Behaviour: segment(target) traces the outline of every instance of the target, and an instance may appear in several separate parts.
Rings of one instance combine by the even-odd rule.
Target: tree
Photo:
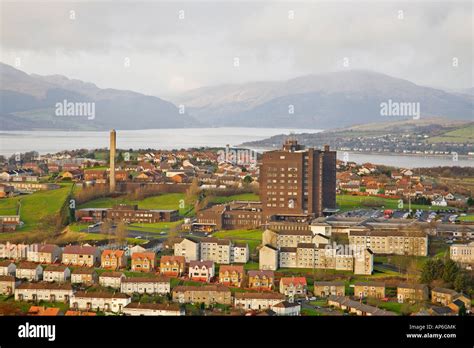
[[[474,199],[471,197],[470,196],[467,200],[467,204],[469,207],[474,206]]]
[[[128,233],[127,227],[123,222],[119,222],[115,229],[115,233],[117,241],[119,244],[123,244],[126,240]]]
[[[444,268],[442,276],[443,281],[447,283],[453,283],[459,272],[459,266],[454,262],[455,261],[448,259],[444,265]]]
[[[195,178],[192,182],[190,186],[186,191],[185,198],[185,203],[188,205],[193,205],[198,201],[200,192],[200,188],[198,179]]]
[[[109,221],[105,221],[101,224],[100,229],[101,233],[107,235],[111,233],[112,227],[112,223]]]
[[[465,292],[468,286],[468,280],[464,272],[459,272],[456,276],[454,280],[454,289],[459,292]]]
[[[247,175],[246,175],[243,180],[244,184],[249,184],[253,182],[253,180],[251,176]]]

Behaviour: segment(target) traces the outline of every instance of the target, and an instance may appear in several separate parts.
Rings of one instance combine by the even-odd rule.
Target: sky
[[[469,1],[353,1],[193,1],[182,2],[160,1],[36,1],[32,2],[0,0],[1,11],[0,46],[0,60],[28,73],[47,75],[57,74],[94,83],[101,88],[126,89],[161,97],[170,97],[191,89],[211,85],[287,79],[307,74],[313,74],[352,69],[367,69],[406,79],[421,85],[452,89],[473,88],[473,4]]]

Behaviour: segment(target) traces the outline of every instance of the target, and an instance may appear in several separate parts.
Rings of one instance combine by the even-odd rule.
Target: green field
[[[470,214],[468,215],[459,217],[460,222],[461,221],[465,221],[474,222],[474,214]]]
[[[452,143],[474,143],[474,124],[470,124],[472,125],[464,126],[461,128],[447,132],[439,136],[429,138],[427,141],[429,143],[454,142]]]
[[[399,200],[397,199],[375,197],[373,196],[356,196],[345,194],[335,196],[337,204],[341,211],[345,211],[355,209],[367,207],[372,207],[372,204],[381,203],[377,208],[393,209],[398,209]],[[432,207],[429,205],[411,204],[411,209],[420,209],[427,210]],[[408,203],[404,203],[404,209],[408,209]]]
[[[71,190],[72,184],[65,184],[63,183],[59,189],[47,191],[39,191],[32,194],[13,197],[0,200],[0,215],[12,215],[16,214],[18,204],[21,203],[20,216],[21,220],[25,223],[21,231],[30,231],[38,228],[40,223],[45,221],[49,218],[53,218],[58,215],[67,197]]]
[[[241,194],[233,195],[229,196],[225,196],[213,197],[211,200],[212,203],[220,203],[218,204],[234,201],[259,201],[260,199],[258,195],[253,193],[245,193]]]
[[[163,194],[156,196],[148,197],[139,201],[131,200],[123,197],[113,198],[109,197],[96,199],[81,205],[77,208],[110,208],[119,204],[126,204],[128,205],[137,204],[140,209],[150,209],[179,210],[180,214],[186,213],[190,208],[188,205],[183,208],[179,208],[183,205],[185,195],[182,193],[170,193],[168,194]]]
[[[245,240],[248,239],[261,241],[263,231],[258,229],[252,229],[248,230],[242,229],[238,229],[240,230],[224,230],[213,233],[213,236],[218,238],[237,239],[241,239]]]

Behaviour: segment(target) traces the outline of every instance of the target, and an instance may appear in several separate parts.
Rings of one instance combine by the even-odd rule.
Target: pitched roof
[[[124,308],[129,309],[142,309],[157,310],[180,311],[180,307],[179,304],[169,303],[146,303],[134,302],[130,302],[129,304],[124,307]]]
[[[380,287],[385,287],[385,283],[383,282],[379,282],[372,281],[368,282],[357,282],[353,285],[358,286],[363,286]]]
[[[13,276],[7,275],[4,275],[0,276],[0,282],[10,282],[15,281],[15,277]]]
[[[231,241],[227,239],[220,239],[212,237],[206,237],[208,238],[203,238],[201,239],[201,243],[215,243],[219,245],[230,245],[231,243]]]
[[[166,277],[162,276],[158,277],[131,277],[127,278],[122,281],[124,283],[155,283],[170,282],[170,279]]]
[[[228,272],[234,272],[234,271],[238,273],[245,273],[244,268],[242,265],[221,265],[219,269],[219,273]]]
[[[236,292],[234,296],[235,296],[235,299],[269,299],[282,300],[282,302],[286,298],[284,294],[271,292]]]
[[[314,284],[315,288],[317,286],[345,286],[345,283],[341,281],[315,281]]]
[[[207,268],[211,268],[214,266],[214,262],[212,261],[190,261],[189,266],[191,268],[197,267],[201,268],[204,266]]]
[[[74,296],[80,298],[78,297],[87,298],[128,298],[130,297],[126,294],[117,292],[115,293],[101,292],[88,292],[80,291],[82,292],[77,292]]]
[[[46,253],[50,253],[54,252],[57,248],[60,248],[57,245],[53,244],[41,244],[38,249],[38,252]]]
[[[96,247],[88,246],[81,246],[75,245],[77,246],[68,246],[64,247],[63,252],[63,254],[83,254],[92,255],[96,253],[98,249]]]
[[[72,273],[73,275],[78,274],[84,274],[91,275],[95,273],[96,273],[95,269],[91,268],[81,267],[82,268],[78,268],[74,269]]]
[[[282,277],[280,280],[283,285],[288,285],[292,284],[297,285],[307,285],[307,282],[305,277]]]
[[[70,283],[58,283],[42,282],[32,283],[26,282],[17,286],[17,289],[42,290],[68,290],[72,291],[72,287]]]
[[[17,270],[20,269],[29,269],[33,270],[35,269],[39,266],[41,266],[41,265],[31,262],[22,262],[17,266]]]
[[[131,255],[132,259],[149,259],[154,260],[156,256],[157,255],[153,252],[136,252]]]
[[[9,260],[2,260],[4,261],[0,261],[0,267],[7,267],[12,264],[13,264],[15,263]]]
[[[249,270],[248,272],[248,276],[251,277],[259,276],[260,277],[265,276],[269,278],[274,278],[274,271],[268,270]]]
[[[218,292],[229,292],[230,294],[230,289],[224,286],[220,285],[207,285],[203,286],[176,286],[173,290],[173,292],[186,292],[190,291],[199,292],[213,291]]]
[[[164,256],[162,256],[160,260],[160,263],[164,263],[169,262],[171,263],[176,262],[181,263],[185,263],[185,258],[184,256],[166,255]]]
[[[58,308],[38,306],[31,306],[29,310],[27,315],[32,316],[55,316],[59,315],[60,309]]]
[[[105,272],[101,274],[100,277],[119,278],[125,275],[121,272]]]
[[[107,250],[103,250],[102,255],[102,257],[114,255],[115,257],[120,258],[125,254],[125,251],[117,249],[115,250],[109,249],[105,249]]]
[[[48,265],[44,270],[44,272],[63,272],[69,267],[62,265]]]

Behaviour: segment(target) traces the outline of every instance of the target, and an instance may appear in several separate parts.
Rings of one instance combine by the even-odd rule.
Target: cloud
[[[345,1],[325,2],[196,2],[100,2],[66,3],[48,2],[2,3],[0,40],[2,51],[2,61],[12,65],[17,57],[21,58],[23,70],[40,74],[60,74],[96,83],[101,87],[133,89],[144,93],[165,96],[198,86],[264,80],[286,79],[304,74],[325,72],[349,68],[374,70],[422,84],[454,88],[473,87],[472,24],[472,2],[349,2]],[[460,62],[458,67],[451,66],[454,57]],[[237,57],[240,63],[239,68],[233,65]],[[130,66],[123,65],[126,58],[130,60]],[[343,65],[345,58],[349,63],[348,68]],[[289,10],[295,16],[291,20]]]

